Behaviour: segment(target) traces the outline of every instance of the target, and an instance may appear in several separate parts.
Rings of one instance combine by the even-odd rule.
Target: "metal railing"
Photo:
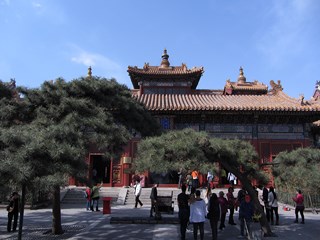
[[[320,195],[313,194],[307,193],[303,193],[304,199],[304,205],[306,208],[310,208],[312,209],[316,208],[320,208]],[[278,200],[283,203],[286,204],[294,206],[295,204],[295,202],[291,199],[296,196],[296,193],[281,192],[277,192]]]

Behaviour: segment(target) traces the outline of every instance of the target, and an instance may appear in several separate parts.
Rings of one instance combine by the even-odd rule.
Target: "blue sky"
[[[68,81],[86,75],[88,66],[92,66],[94,75],[114,78],[132,88],[127,69],[128,65],[142,67],[146,61],[151,65],[159,65],[164,48],[168,49],[169,59],[172,66],[186,63],[189,68],[203,66],[205,71],[198,86],[199,89],[223,89],[226,80],[236,81],[239,73],[239,66],[243,67],[247,81],[257,80],[270,86],[270,80],[280,80],[285,92],[294,98],[303,93],[307,100],[313,95],[316,81],[320,79],[320,1],[316,0],[203,0],[199,1],[175,0],[148,1],[142,0],[0,0],[0,80],[7,81],[14,77],[18,86],[39,87],[44,81],[62,77]]]

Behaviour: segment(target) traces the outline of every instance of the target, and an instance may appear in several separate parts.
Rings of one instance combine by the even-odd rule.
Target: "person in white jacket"
[[[142,208],[143,204],[140,200],[139,198],[141,194],[141,188],[140,181],[137,180],[135,185],[134,186],[135,190],[134,195],[135,193],[135,208],[137,208],[138,202]]]
[[[204,238],[204,225],[206,213],[206,204],[204,200],[200,198],[201,193],[200,190],[197,190],[195,194],[196,194],[196,198],[191,202],[190,207],[190,223],[194,224],[193,225],[193,231],[194,239],[197,239],[198,229],[200,230],[200,239],[203,240]]]
[[[279,225],[279,220],[278,207],[277,194],[275,192],[273,187],[270,187],[268,195],[268,206],[270,206],[271,210],[270,215],[271,221],[271,225],[274,225],[274,220],[273,213],[275,213],[276,219],[276,225]]]

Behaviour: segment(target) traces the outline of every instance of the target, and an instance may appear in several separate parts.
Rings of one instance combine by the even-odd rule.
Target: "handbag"
[[[9,204],[6,208],[9,213],[13,211],[13,207],[12,206],[11,208]]]

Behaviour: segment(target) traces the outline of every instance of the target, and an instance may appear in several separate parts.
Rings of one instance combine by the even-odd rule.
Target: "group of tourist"
[[[229,217],[228,221],[229,225],[236,225],[233,216],[235,210],[239,209],[240,233],[239,237],[243,238],[250,233],[250,228],[255,211],[254,203],[249,195],[244,188],[239,190],[236,198],[233,194],[234,190],[233,187],[229,187],[225,198],[223,190],[217,194],[212,192],[211,188],[208,188],[204,199],[201,198],[201,191],[192,187],[190,195],[186,194],[186,186],[182,184],[181,189],[182,191],[177,198],[179,210],[180,228],[180,235],[182,240],[185,239],[187,227],[189,223],[192,223],[194,239],[197,239],[199,229],[200,234],[200,240],[204,239],[204,225],[206,218],[209,219],[212,233],[212,239],[217,239],[218,235],[218,229],[222,230],[226,228],[225,223],[227,213],[229,210]],[[273,225],[279,225],[278,202],[278,197],[273,187],[268,188],[261,188],[261,194],[258,195],[266,214],[267,220]],[[297,194],[293,199],[296,204],[295,212],[296,218],[295,223],[298,223],[298,214],[300,213],[302,219],[301,223],[304,224],[304,203],[303,205],[304,199],[301,190],[297,190]]]
[[[86,210],[89,211],[89,210],[94,211],[94,208],[96,211],[100,211],[99,208],[99,203],[100,193],[99,195],[100,187],[101,189],[103,183],[102,182],[99,184],[94,185],[91,189],[88,185],[86,188],[85,193],[85,197],[87,201],[86,202]]]
[[[209,219],[212,233],[212,239],[217,239],[218,233],[218,229],[222,230],[227,227],[225,225],[226,215],[228,211],[230,212],[228,222],[231,225],[236,225],[233,218],[234,210],[239,201],[239,217],[241,224],[241,235],[244,236],[244,225],[246,220],[248,225],[252,218],[254,211],[253,204],[249,195],[239,190],[239,194],[237,198],[233,196],[233,187],[229,187],[226,197],[223,191],[220,191],[218,195],[212,192],[211,188],[207,188],[205,200],[201,198],[201,191],[194,188],[191,189],[190,195],[186,194],[186,186],[182,184],[181,188],[182,192],[177,196],[179,210],[180,228],[180,235],[182,240],[185,239],[187,227],[190,222],[193,226],[193,231],[194,239],[197,239],[199,229],[200,234],[200,239],[204,239],[204,224],[206,219]],[[218,226],[219,221],[220,222],[219,229]]]
[[[277,224],[275,225],[279,225],[278,203],[278,197],[274,189],[274,187],[270,187],[269,190],[265,187],[263,187],[263,188],[259,195],[259,199],[261,202],[261,204],[264,208],[267,220],[272,225]],[[298,215],[300,212],[301,218],[301,223],[304,224],[304,198],[302,194],[301,190],[298,189],[295,197],[292,198],[295,203],[296,207],[295,208],[295,214],[296,218],[295,223],[298,223]],[[274,223],[274,216],[275,214],[275,219],[276,221]]]

